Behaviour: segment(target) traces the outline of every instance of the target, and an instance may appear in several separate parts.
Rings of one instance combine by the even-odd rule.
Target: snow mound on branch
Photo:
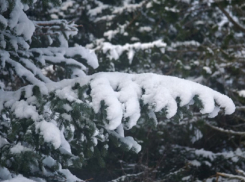
[[[213,117],[218,114],[217,107],[224,108],[226,114],[232,114],[235,110],[235,106],[230,98],[207,87],[190,81],[174,77],[145,73],[147,74],[136,74],[114,73],[99,73],[91,76],[91,88],[92,106],[95,112],[98,113],[100,109],[102,100],[106,103],[107,118],[110,124],[105,124],[107,129],[112,130],[117,128],[126,117],[129,121],[123,126],[128,129],[129,129],[136,125],[136,123],[140,116],[140,100],[142,100],[143,104],[147,105],[156,112],[166,109],[167,113],[166,117],[169,118],[173,117],[177,111],[177,104],[176,99],[180,97],[180,105],[181,107],[189,104],[192,100],[194,96],[197,96],[202,103],[203,107],[200,111],[203,114],[209,114]]]
[[[30,40],[35,30],[35,27],[32,21],[31,22],[23,11],[24,7],[20,0],[15,0],[15,5],[11,13],[10,14],[10,18],[8,23],[10,28],[15,30],[16,35],[22,35],[22,33],[25,39],[26,40]]]
[[[13,147],[10,149],[11,153],[16,154],[16,153],[20,153],[28,151],[31,151],[31,149],[30,149],[26,147],[25,147],[19,143],[17,144]]]
[[[245,90],[242,90],[238,92],[239,96],[241,97],[245,97]]]
[[[45,141],[47,142],[51,142],[55,148],[56,149],[60,147],[62,141],[61,140],[61,136],[59,128],[54,124],[50,122],[48,122],[44,120],[43,121],[36,123],[36,129],[40,129],[41,134],[42,134]]]
[[[29,118],[29,116],[32,120],[36,121],[38,118],[38,114],[36,110],[36,107],[31,105],[29,105],[23,100],[19,101],[18,101],[14,103],[12,107],[12,111],[14,111],[14,113],[17,117],[22,118]]]

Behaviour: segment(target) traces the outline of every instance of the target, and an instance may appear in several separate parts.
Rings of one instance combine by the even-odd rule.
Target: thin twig
[[[245,28],[233,19],[230,15],[223,7],[219,6],[218,5],[219,8],[228,19],[233,25],[242,31],[245,32]]]
[[[239,132],[231,130],[227,130],[217,127],[216,127],[212,125],[207,122],[205,122],[205,124],[212,128],[213,129],[214,129],[221,132],[230,134],[234,135],[245,136],[245,132]]]

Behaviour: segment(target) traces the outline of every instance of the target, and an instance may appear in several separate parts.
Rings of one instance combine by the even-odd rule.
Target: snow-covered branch
[[[155,112],[159,112],[163,109],[166,109],[166,117],[169,118],[173,117],[177,112],[177,103],[176,99],[180,97],[180,106],[182,107],[189,104],[192,100],[194,96],[198,96],[203,105],[200,111],[203,115],[208,113],[213,116],[218,113],[215,104],[215,103],[219,104],[219,107],[224,108],[226,114],[234,113],[235,107],[231,99],[226,96],[215,91],[209,88],[193,82],[173,77],[150,74],[138,74],[112,73],[100,73],[89,76],[81,77],[70,80],[66,80],[56,83],[51,83],[43,84],[40,88],[41,93],[46,95],[51,92],[55,92],[55,95],[61,99],[65,99],[71,102],[83,103],[84,101],[78,99],[76,92],[72,91],[72,87],[77,83],[82,87],[90,84],[91,92],[90,96],[92,100],[90,104],[95,113],[99,113],[101,109],[101,103],[104,102],[106,107],[106,121],[103,121],[104,127],[108,130],[114,130],[121,126],[123,119],[128,121],[124,122],[121,130],[125,129],[129,129],[135,126],[141,114],[140,100],[151,109]],[[5,107],[11,108],[18,118],[25,118],[32,117],[34,113],[37,114],[35,121],[40,117],[33,106],[29,106],[30,103],[28,98],[32,96],[32,92],[33,86],[27,86],[16,92],[7,92],[1,91],[0,102],[0,106],[1,110]],[[21,100],[20,104],[30,109],[30,114],[25,115],[19,110],[20,106],[16,107],[16,103],[20,100],[22,91],[25,91],[27,100]],[[124,133],[123,136],[120,131],[118,134],[124,137]]]
[[[241,132],[230,130],[226,130],[222,128],[214,126],[207,122],[204,123],[213,129],[224,133],[235,135],[237,135],[244,136],[245,134],[245,132]]]
[[[225,177],[231,179],[237,179],[243,181],[245,181],[245,177],[242,176],[229,174],[217,172],[216,175],[219,176]]]

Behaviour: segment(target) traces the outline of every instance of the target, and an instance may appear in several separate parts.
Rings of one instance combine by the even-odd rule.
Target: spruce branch
[[[231,130],[227,130],[219,127],[214,126],[207,122],[205,122],[205,124],[215,130],[225,133],[234,135],[245,136],[245,132],[239,132]]]
[[[234,26],[239,29],[243,32],[245,32],[245,27],[244,27],[241,25],[236,21],[232,18],[232,17],[223,7],[219,6],[218,7],[222,12]]]
[[[237,179],[243,181],[245,181],[245,177],[241,177],[243,176],[229,174],[217,172],[216,175],[219,176],[225,177],[231,179]]]

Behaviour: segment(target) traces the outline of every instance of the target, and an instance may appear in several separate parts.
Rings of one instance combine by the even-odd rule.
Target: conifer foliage
[[[101,168],[106,166],[106,153],[111,153],[110,148],[117,147],[136,154],[143,150],[137,136],[126,136],[127,131],[135,130],[144,131],[147,125],[160,127],[162,121],[168,121],[172,118],[178,120],[191,109],[197,114],[197,110],[211,118],[215,117],[221,109],[227,115],[234,113],[235,106],[230,98],[207,87],[194,82],[174,77],[159,75],[151,73],[133,74],[115,72],[121,56],[127,59],[129,65],[136,61],[140,65],[137,72],[141,72],[146,64],[156,55],[163,54],[167,45],[158,34],[151,42],[147,40],[140,42],[138,38],[128,34],[125,30],[130,28],[134,20],[119,26],[108,23],[108,28],[116,27],[116,29],[108,31],[103,34],[106,38],[97,37],[91,33],[85,33],[84,41],[88,43],[86,48],[79,45],[79,41],[74,37],[69,45],[68,40],[76,35],[83,39],[78,30],[78,26],[71,21],[67,13],[70,2],[73,8],[81,8],[75,3],[79,2],[67,1],[60,9],[54,8],[48,8],[53,20],[45,20],[34,15],[30,9],[35,7],[35,2],[18,0],[8,1],[0,1],[0,88],[0,180],[37,181],[82,181],[70,172],[71,169],[85,168],[94,158]],[[87,20],[95,23],[116,18],[142,7],[150,8],[154,7],[154,2],[143,1],[134,5],[129,0],[115,7],[96,1],[84,1],[83,5]],[[213,160],[221,156],[229,158],[236,154],[242,154],[240,150],[230,153],[213,154],[203,150],[196,150],[194,155]],[[88,75],[88,69],[96,69],[100,61],[105,71],[110,70],[114,72],[103,72]],[[181,154],[191,152],[191,148],[171,145],[172,150]],[[171,45],[173,49],[181,45],[200,46],[194,40]],[[143,172],[118,177],[115,181],[142,176]],[[115,36],[118,41],[129,40],[131,44],[116,45],[112,43]],[[98,17],[96,16],[107,8],[112,15]],[[136,29],[142,33],[151,31],[149,27],[143,26]],[[202,165],[193,157],[191,163],[195,166]],[[52,7],[55,1],[44,1],[46,5]],[[159,152],[164,151],[162,145],[155,148]],[[63,20],[57,19],[57,12],[61,13]],[[112,60],[119,61],[114,63],[106,64]],[[126,65],[122,65],[123,71],[127,70]],[[164,8],[168,11],[174,11],[174,9]],[[135,64],[132,69],[137,70],[137,66]],[[165,178],[170,177],[174,174],[170,173]],[[79,15],[80,10],[75,11]],[[122,39],[122,35],[128,37]],[[153,19],[148,19],[151,23]],[[211,164],[206,161],[207,165]]]
[[[232,97],[237,106],[237,112],[231,117],[217,117],[211,120],[196,113],[190,116],[187,109],[182,113],[177,113],[171,121],[160,116],[155,117],[160,121],[156,126],[154,120],[148,125],[140,119],[137,126],[141,130],[133,130],[127,131],[132,135],[142,140],[142,151],[139,156],[125,154],[116,156],[120,159],[117,164],[120,177],[113,177],[118,181],[122,180],[145,181],[163,180],[167,181],[224,180],[243,179],[241,171],[244,167],[244,111],[244,90],[245,86],[244,77],[244,1],[240,0],[234,1],[219,0],[215,1],[175,0],[134,0],[110,1],[104,0],[82,1],[70,1],[63,2],[60,10],[52,9],[51,17],[62,17],[84,24],[82,41],[73,38],[73,42],[80,42],[87,47],[95,50],[100,62],[99,69],[112,71],[135,72],[152,72],[181,77],[204,84]],[[84,4],[78,8],[77,4]],[[111,173],[116,171],[114,167]],[[232,173],[238,175],[228,175]]]

